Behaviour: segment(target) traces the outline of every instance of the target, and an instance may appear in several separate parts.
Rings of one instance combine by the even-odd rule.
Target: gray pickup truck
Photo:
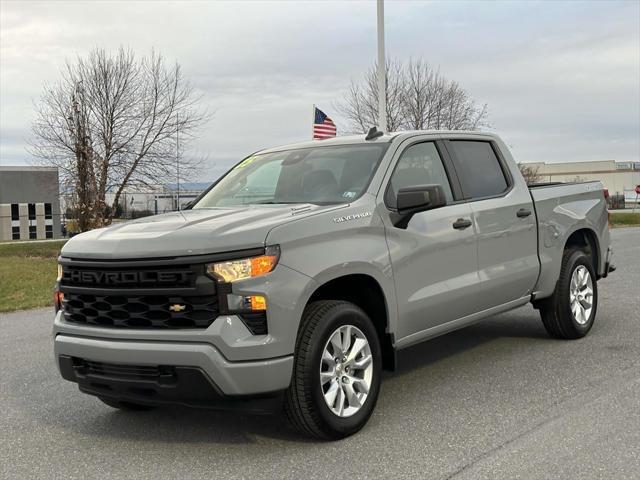
[[[359,431],[373,412],[381,385],[381,370],[394,368],[398,350],[532,302],[550,336],[569,340],[585,336],[594,324],[598,298],[597,281],[613,270],[607,210],[601,183],[527,185],[505,144],[493,133],[412,131],[385,135],[372,129],[368,134],[266,149],[245,158],[201,195],[188,209],[114,225],[75,236],[64,246],[59,259],[54,336],[56,362],[63,377],[114,408],[137,410],[170,404],[204,407],[255,408],[264,402],[279,403],[294,426],[315,437],[334,440]]]

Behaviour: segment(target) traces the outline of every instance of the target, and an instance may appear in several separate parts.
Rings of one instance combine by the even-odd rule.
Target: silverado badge
[[[357,213],[339,217],[334,217],[333,220],[336,223],[341,223],[347,221],[355,220],[368,217],[371,217],[372,213],[368,211],[364,211],[366,212]]]

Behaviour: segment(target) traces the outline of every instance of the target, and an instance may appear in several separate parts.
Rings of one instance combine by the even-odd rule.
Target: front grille
[[[175,377],[176,373],[174,367],[168,366],[156,366],[134,365],[115,364],[92,361],[81,358],[73,357],[72,362],[74,370],[81,375],[96,375],[114,378],[146,380],[157,380],[161,378],[168,379]]]
[[[130,328],[174,329],[179,328],[207,328],[219,315],[217,295],[193,296],[146,295],[103,295],[81,294],[65,292],[63,303],[64,316],[66,321],[85,325]]]
[[[253,335],[268,335],[266,312],[229,311],[227,307],[227,295],[232,292],[231,284],[219,283],[206,272],[205,265],[210,262],[224,260],[225,257],[211,256],[160,258],[156,259],[112,261],[70,258],[61,257],[62,276],[57,287],[63,295],[62,310],[65,321],[78,325],[107,328],[136,329],[207,329],[219,315],[237,314]],[[246,254],[257,255],[260,251],[251,251]]]

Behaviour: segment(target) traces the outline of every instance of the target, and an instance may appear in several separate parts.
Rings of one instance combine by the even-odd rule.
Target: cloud
[[[95,46],[113,49],[125,44],[142,56],[154,49],[182,65],[184,73],[203,94],[206,102],[216,115],[192,148],[192,155],[204,155],[217,170],[260,148],[310,138],[311,104],[321,105],[341,125],[342,120],[331,106],[342,97],[352,78],[358,79],[376,58],[374,2],[188,2],[114,1],[94,2],[5,2],[0,3],[0,164],[24,163],[29,159],[24,147],[29,135],[33,106],[46,82],[55,82],[66,59],[85,54]],[[387,52],[400,59],[423,57],[465,88],[480,102],[488,102],[492,127],[503,135],[520,161],[595,160],[599,159],[636,160],[640,157],[640,5],[636,2],[386,2]]]

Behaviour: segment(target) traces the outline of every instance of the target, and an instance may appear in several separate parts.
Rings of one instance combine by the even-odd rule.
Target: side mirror
[[[446,205],[446,199],[444,191],[441,185],[426,185],[422,186],[409,187],[400,189],[397,195],[396,204],[397,212],[392,213],[392,221],[395,226],[399,228],[406,228],[411,217],[416,213],[442,207]]]

